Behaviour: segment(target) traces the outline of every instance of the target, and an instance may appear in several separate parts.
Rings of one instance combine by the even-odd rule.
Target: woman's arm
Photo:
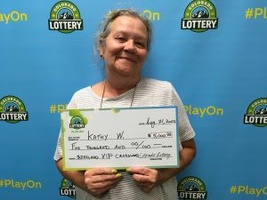
[[[186,168],[192,161],[196,155],[196,145],[194,139],[190,139],[190,140],[182,142],[182,146],[183,148],[180,152],[180,163],[179,168],[161,169],[159,169],[160,183],[164,183],[166,181],[170,178],[177,175],[178,174]]]

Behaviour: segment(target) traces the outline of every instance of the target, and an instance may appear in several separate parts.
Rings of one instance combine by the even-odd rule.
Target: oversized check
[[[111,167],[119,169],[124,169],[133,166],[144,166],[154,168],[175,168],[179,166],[178,118],[178,108],[175,106],[170,106],[166,107],[149,107],[127,108],[122,108],[86,110],[66,110],[61,113],[61,127],[63,143],[63,161],[65,170],[83,170],[98,167]]]

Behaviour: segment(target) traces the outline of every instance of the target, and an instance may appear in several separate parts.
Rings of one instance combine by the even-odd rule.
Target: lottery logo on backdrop
[[[80,12],[77,6],[71,2],[69,1],[60,1],[53,6],[50,12],[50,19],[48,20],[49,30],[54,30],[58,31],[62,33],[70,33],[76,30],[83,30],[83,21],[81,18]]]
[[[202,200],[207,199],[207,194],[206,187],[203,181],[196,177],[190,176],[184,178],[180,181],[179,182],[177,188],[179,200]]]
[[[19,122],[22,121],[27,121],[28,119],[28,113],[26,110],[26,108],[23,102],[17,97],[9,95],[10,96],[6,96],[1,99],[0,100],[0,121],[6,121],[6,122],[14,124]]]
[[[258,127],[266,127],[267,125],[267,98],[259,98],[250,103],[250,104],[247,109],[246,113],[243,120],[244,124],[251,124]]]
[[[75,186],[68,180],[64,178],[63,178],[61,182],[60,189],[59,187],[59,192],[60,196],[65,196],[69,197],[73,199],[76,199],[76,193]]]
[[[191,30],[198,33],[206,31],[210,29],[217,29],[218,27],[218,20],[217,16],[216,9],[213,3],[207,0],[194,0],[187,6],[185,10],[184,15],[181,21],[181,29],[187,30]]]

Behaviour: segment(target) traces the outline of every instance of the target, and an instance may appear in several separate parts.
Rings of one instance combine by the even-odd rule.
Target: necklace
[[[100,105],[100,109],[102,109],[104,96],[106,87],[106,81],[105,79],[103,89],[101,97]],[[140,80],[139,80],[134,88],[131,101],[130,106],[131,107],[132,107],[134,100],[135,95],[138,84]]]

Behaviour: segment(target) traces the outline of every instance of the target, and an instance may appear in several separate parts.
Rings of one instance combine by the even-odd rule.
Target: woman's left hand
[[[179,168],[169,168],[153,169],[145,167],[131,167],[127,169],[128,172],[132,174],[133,178],[137,183],[142,190],[146,192],[150,192],[153,188],[161,184],[162,184],[171,178],[175,176],[188,166],[196,155],[196,147],[194,139],[190,139],[190,140],[182,142],[182,147],[183,147],[180,151],[180,159]]]
[[[141,189],[146,192],[150,192],[153,188],[161,183],[161,172],[158,170],[145,167],[131,167],[126,170],[130,173],[131,173],[133,178]]]

